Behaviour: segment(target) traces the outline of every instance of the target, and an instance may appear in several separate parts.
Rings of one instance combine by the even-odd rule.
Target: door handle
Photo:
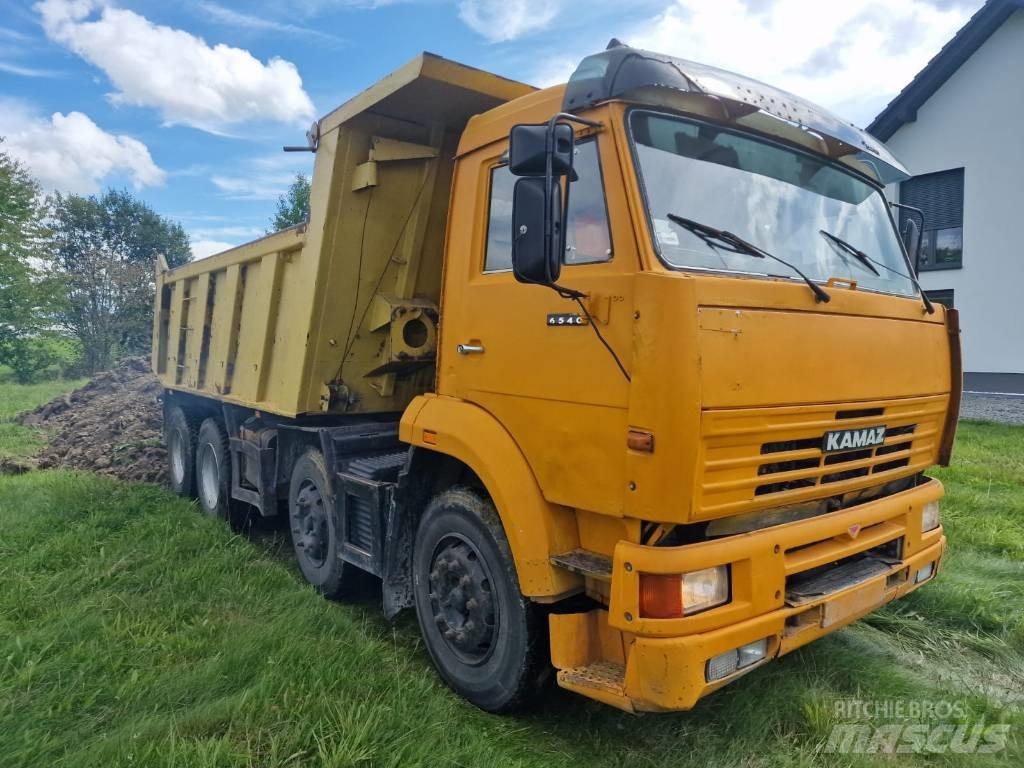
[[[457,347],[458,353],[462,355],[478,354],[482,354],[485,350],[483,345],[478,343],[476,344],[463,344],[459,343]]]

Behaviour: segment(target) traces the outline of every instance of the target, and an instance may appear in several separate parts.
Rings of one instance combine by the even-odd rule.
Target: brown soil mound
[[[126,480],[153,482],[163,482],[165,478],[166,454],[162,444],[162,388],[150,369],[148,359],[138,357],[125,359],[113,370],[99,374],[85,386],[67,395],[55,399],[20,417],[18,422],[27,426],[40,426],[53,430],[53,438],[37,459],[39,468],[61,467],[93,471]]]

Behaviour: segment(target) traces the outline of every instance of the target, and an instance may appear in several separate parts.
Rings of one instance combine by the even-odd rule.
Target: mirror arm
[[[573,122],[590,127],[601,127],[601,123],[576,116],[570,113],[560,112],[549,118],[546,139],[545,201],[545,212],[551,211],[550,191],[553,181],[552,160],[553,156],[555,127],[560,121]],[[565,252],[568,228],[569,203],[571,188],[571,178],[574,174],[573,164],[575,159],[570,155],[570,167],[567,179],[565,194],[562,202],[561,229],[558,247],[558,253],[553,255],[561,261]],[[578,299],[586,295],[572,289],[566,289],[557,285],[550,272],[550,260],[547,260],[548,274],[548,282],[562,297]],[[552,237],[550,216],[545,214],[545,243],[550,245]]]

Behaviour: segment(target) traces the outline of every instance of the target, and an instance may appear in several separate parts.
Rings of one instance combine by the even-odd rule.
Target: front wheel
[[[442,678],[457,693],[487,712],[505,712],[520,708],[539,689],[550,674],[544,618],[540,609],[521,594],[508,542],[492,503],[467,489],[457,488],[442,492],[430,502],[422,518],[415,543],[413,573],[415,604],[421,631],[432,659]]]

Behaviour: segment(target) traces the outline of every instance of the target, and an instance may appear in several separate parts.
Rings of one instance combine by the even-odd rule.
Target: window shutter
[[[902,183],[900,190],[900,202],[920,209],[925,213],[925,230],[937,230],[963,226],[964,168],[917,176]],[[904,210],[901,214],[901,228],[908,215]]]

